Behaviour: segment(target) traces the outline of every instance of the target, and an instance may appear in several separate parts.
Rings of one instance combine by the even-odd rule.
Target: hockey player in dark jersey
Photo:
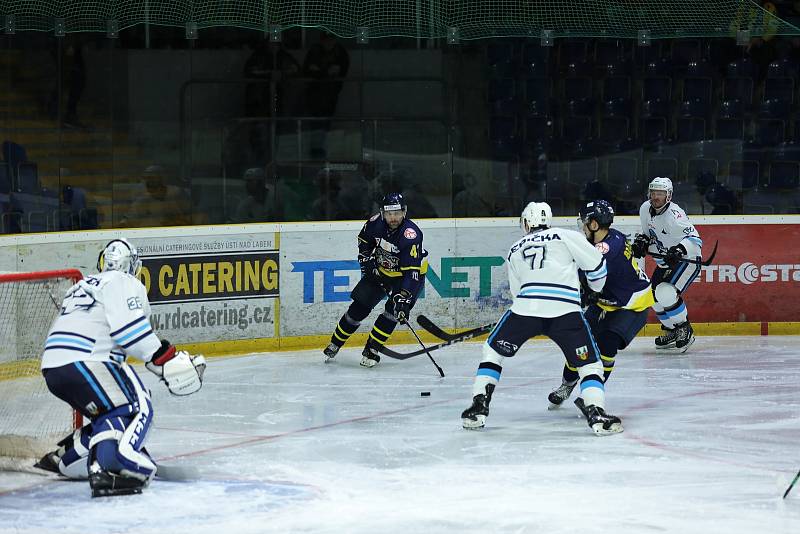
[[[606,283],[601,292],[593,292],[584,282],[583,287],[584,300],[588,306],[584,313],[600,350],[604,373],[604,382],[608,380],[613,369],[617,352],[625,348],[645,325],[649,308],[653,305],[654,301],[649,279],[644,271],[640,269],[625,235],[617,230],[610,227],[614,218],[614,210],[606,200],[594,200],[582,207],[579,212],[579,222],[587,238],[605,257],[608,272]],[[562,373],[562,384],[549,394],[550,409],[557,408],[569,397],[579,378],[577,369],[566,362]]]
[[[358,259],[363,276],[351,293],[352,304],[340,319],[328,345],[323,351],[326,363],[331,361],[376,305],[385,297],[389,297],[384,310],[375,321],[363,351],[360,365],[371,368],[381,360],[377,350],[386,343],[399,322],[405,324],[423,286],[427,267],[427,253],[423,247],[423,234],[417,225],[406,217],[407,205],[400,193],[389,193],[383,198],[379,213],[371,217],[363,226],[358,236]]]

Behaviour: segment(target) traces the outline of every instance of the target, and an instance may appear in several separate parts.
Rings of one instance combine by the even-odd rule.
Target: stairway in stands
[[[56,197],[66,185],[85,190],[88,207],[96,208],[99,228],[112,228],[114,183],[136,183],[147,162],[136,145],[128,139],[127,133],[113,130],[109,112],[100,110],[85,95],[78,104],[79,120],[87,127],[78,129],[62,127],[47,114],[45,103],[55,81],[43,79],[37,66],[27,66],[29,61],[21,50],[3,50],[0,56],[0,142],[9,140],[23,146],[27,153],[27,160],[37,164],[40,185],[44,196]],[[47,230],[55,230],[58,225],[56,217],[48,217]],[[41,229],[41,225],[30,225],[30,229]]]

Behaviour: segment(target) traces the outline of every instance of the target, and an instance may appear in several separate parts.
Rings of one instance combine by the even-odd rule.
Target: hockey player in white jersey
[[[553,212],[548,204],[532,202],[522,212],[520,223],[526,235],[511,246],[507,259],[507,266],[510,289],[513,300],[510,310],[505,313],[483,346],[483,360],[479,365],[473,387],[473,403],[462,414],[462,426],[467,429],[476,429],[484,426],[493,392],[498,384],[505,360],[512,357],[527,340],[538,335],[546,335],[560,347],[570,365],[578,369],[580,380],[580,396],[575,403],[586,417],[589,425],[597,435],[614,434],[623,431],[620,419],[605,412],[605,397],[602,365],[599,351],[588,325],[581,312],[580,284],[578,270],[583,270],[591,290],[599,292],[604,286],[607,272],[604,256],[577,231],[550,227]]]
[[[682,296],[701,271],[701,265],[681,261],[686,258],[701,259],[702,241],[698,232],[682,208],[672,201],[673,186],[671,180],[665,177],[656,177],[648,184],[649,199],[640,206],[641,234],[636,235],[632,248],[635,257],[644,257],[648,252],[662,254],[667,257],[655,259],[657,266],[650,278],[656,301],[653,307],[665,333],[654,340],[658,349],[676,349],[684,353],[694,341],[694,333],[688,318],[688,312]]]
[[[97,265],[99,273],[88,277],[70,288],[47,337],[42,358],[42,372],[49,390],[57,397],[69,404],[91,422],[61,441],[58,449],[44,456],[36,465],[40,468],[59,473],[69,478],[88,479],[94,497],[112,495],[140,493],[157,471],[157,466],[144,447],[153,417],[150,393],[132,367],[126,363],[126,355],[145,361],[147,369],[156,374],[174,395],[188,395],[201,389],[205,362],[203,356],[191,356],[155,336],[149,321],[150,307],[145,288],[137,278],[141,263],[136,248],[125,239],[114,239],[100,252]]]

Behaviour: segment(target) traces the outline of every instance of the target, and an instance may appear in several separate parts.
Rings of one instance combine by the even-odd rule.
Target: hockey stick
[[[457,334],[457,338],[427,347],[427,350],[418,350],[408,353],[399,353],[388,348],[383,346],[378,350],[383,354],[394,359],[403,360],[452,345],[453,344],[486,334],[494,328],[495,324],[492,324],[483,326]]]
[[[785,499],[794,486],[796,482],[800,479],[800,471],[798,471],[794,478],[788,487],[783,495],[783,499]]]
[[[409,329],[417,340],[422,348],[438,371],[441,377],[444,379],[445,375],[442,369],[435,361],[432,357],[428,349],[424,344],[417,334],[411,323],[406,320],[404,323]]]
[[[445,341],[461,340],[464,333],[473,331],[472,330],[458,334],[452,334],[448,333],[436,325],[428,318],[421,314],[416,318],[419,325],[431,334]],[[473,330],[487,329],[487,332],[491,330],[497,323],[491,323]]]
[[[711,265],[717,251],[718,242],[717,240],[710,256],[705,260],[699,259],[695,259],[683,258],[679,260],[680,262],[700,265],[707,266]],[[647,252],[651,257],[661,259],[665,259],[667,256],[664,254]]]

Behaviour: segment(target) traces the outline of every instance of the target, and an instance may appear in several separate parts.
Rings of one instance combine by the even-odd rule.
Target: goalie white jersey
[[[556,317],[581,310],[580,285],[578,269],[585,271],[590,288],[594,291],[600,291],[604,286],[607,272],[604,257],[583,235],[573,230],[557,228],[549,228],[532,232],[515,243],[507,256],[507,266],[510,289],[513,300],[511,311],[518,315],[542,317]]]
[[[150,307],[145,288],[139,280],[129,274],[117,271],[108,271],[90,276],[69,290],[63,301],[60,313],[52,325],[46,341],[42,359],[42,368],[58,367],[78,361],[124,361],[127,354],[146,362],[149,361],[161,344],[151,327],[149,320]]]
[[[670,247],[680,244],[684,246],[687,252],[686,257],[691,258],[701,257],[702,251],[702,241],[697,231],[682,208],[673,202],[669,202],[661,213],[656,215],[648,200],[640,206],[640,220],[643,233],[651,238],[652,243],[648,250],[656,253],[665,254]],[[661,267],[665,267],[666,263],[661,259],[656,259],[656,263]]]

